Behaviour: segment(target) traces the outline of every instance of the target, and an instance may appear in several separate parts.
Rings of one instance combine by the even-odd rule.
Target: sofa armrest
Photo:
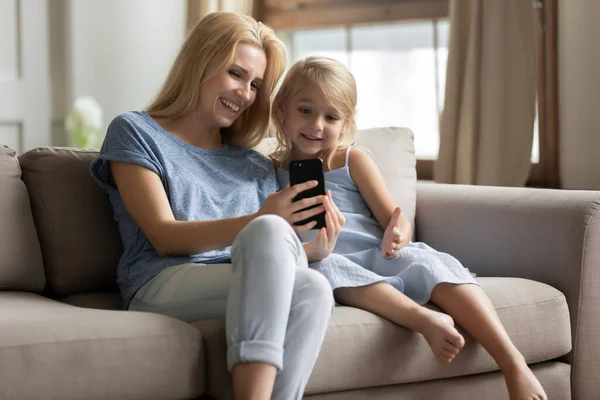
[[[593,399],[600,391],[600,327],[600,211],[600,191],[566,191],[542,189],[473,186],[420,183],[417,188],[416,238],[438,250],[452,254],[479,276],[507,276],[527,278],[549,284],[564,293],[570,310],[573,347],[566,360],[572,365],[573,399]]]

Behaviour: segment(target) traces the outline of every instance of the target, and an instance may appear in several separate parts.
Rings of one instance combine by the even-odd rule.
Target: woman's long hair
[[[256,46],[265,52],[267,63],[263,81],[258,90],[254,103],[239,116],[230,127],[221,129],[221,134],[224,141],[231,145],[245,147],[254,147],[264,138],[268,130],[270,116],[272,93],[285,68],[286,62],[285,46],[276,36],[272,29],[246,15],[227,12],[216,12],[207,15],[198,22],[189,33],[176,58],[162,87],[146,111],[153,117],[177,117],[194,110],[199,106],[202,85],[213,76],[228,69],[233,61],[238,44],[248,44]],[[209,71],[216,73],[209,75]]]

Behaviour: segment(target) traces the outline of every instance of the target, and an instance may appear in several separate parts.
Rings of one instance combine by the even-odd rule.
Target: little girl
[[[352,146],[356,136],[355,118],[357,97],[356,83],[351,73],[339,62],[325,57],[310,57],[296,63],[289,71],[273,102],[273,119],[278,146],[273,156],[277,170],[278,184],[283,188],[289,183],[288,168],[290,161],[318,157],[324,160],[327,193],[345,217],[345,224],[338,237],[331,255],[310,265],[326,277],[332,286],[336,300],[342,304],[367,310],[423,335],[438,360],[443,363],[450,363],[464,345],[464,338],[454,327],[455,320],[489,352],[503,371],[511,399],[547,399],[544,391],[504,329],[490,301],[466,268],[450,255],[435,250],[423,243],[411,243],[412,232],[410,224],[392,198],[376,165],[366,153]],[[300,234],[303,241],[311,241],[315,235],[323,237],[327,232],[323,229]],[[440,307],[445,313],[437,312],[421,306],[430,301]]]

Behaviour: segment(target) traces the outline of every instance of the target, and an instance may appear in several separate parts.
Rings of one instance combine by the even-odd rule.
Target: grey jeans
[[[334,303],[331,287],[322,275],[309,268],[302,244],[287,222],[278,216],[269,215],[256,218],[239,233],[232,246],[232,264],[184,264],[171,267],[161,272],[137,292],[130,305],[129,310],[156,312],[189,321],[226,316],[227,360],[229,369],[239,362],[265,362],[278,368],[272,399],[301,399],[324,337]]]

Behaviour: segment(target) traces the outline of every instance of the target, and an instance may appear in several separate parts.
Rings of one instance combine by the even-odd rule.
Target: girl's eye
[[[306,108],[301,108],[303,107],[299,108],[298,107],[298,111],[303,114],[309,114],[310,112],[310,110]]]
[[[333,115],[329,115],[328,117],[327,115],[327,120],[331,122],[335,122],[339,120],[339,118],[338,117]]]
[[[252,89],[257,90],[259,89],[260,85],[258,83],[254,82],[253,81],[251,85]]]

